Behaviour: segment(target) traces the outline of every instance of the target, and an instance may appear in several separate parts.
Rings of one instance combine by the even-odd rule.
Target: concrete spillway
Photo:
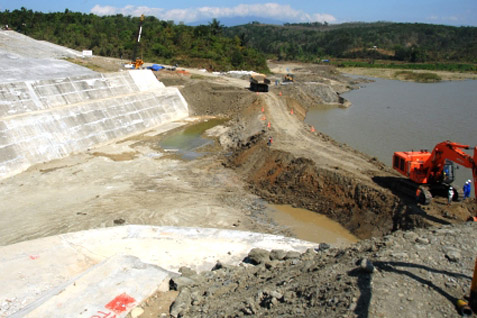
[[[150,70],[134,70],[107,74],[100,74],[55,80],[28,81],[0,84],[0,180],[22,171],[35,164],[61,158],[75,152],[81,152],[98,145],[129,136],[166,123],[188,117],[188,105],[177,88],[166,87],[156,79]]]

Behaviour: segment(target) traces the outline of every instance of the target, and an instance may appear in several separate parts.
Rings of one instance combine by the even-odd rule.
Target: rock
[[[213,271],[218,270],[223,268],[223,264],[219,261],[217,261],[217,262],[211,270]]]
[[[113,220],[113,223],[116,225],[123,225],[126,221],[124,219],[120,218],[118,219]]]
[[[363,258],[359,263],[360,269],[363,272],[372,274],[375,270],[375,268],[371,261],[370,262],[367,258]]]
[[[270,251],[270,258],[272,261],[275,260],[284,260],[287,254],[287,252],[283,250],[275,250],[277,249]]]
[[[318,252],[328,250],[330,247],[330,245],[326,243],[320,243],[318,247],[314,249]]]
[[[181,291],[183,287],[189,286],[194,284],[197,282],[187,277],[179,276],[172,278],[169,282],[170,291],[171,290]]]
[[[428,245],[430,243],[429,239],[420,237],[418,237],[415,241],[416,243],[424,245]]]
[[[390,256],[397,259],[406,259],[408,258],[408,254],[403,252],[392,252]]]
[[[445,255],[445,256],[449,261],[454,262],[459,262],[461,258],[461,253],[459,251],[455,250],[449,250]]]
[[[418,237],[418,235],[414,232],[405,232],[403,235],[404,238],[408,240],[415,241]]]
[[[198,274],[193,270],[188,267],[185,266],[181,266],[178,271],[182,274],[183,277],[192,277]]]
[[[296,259],[300,258],[301,254],[298,252],[292,251],[288,251],[286,254],[285,258],[284,258],[285,260],[292,259]]]
[[[137,318],[141,316],[144,312],[144,309],[140,308],[141,307],[137,307],[133,309],[130,313],[131,318]]]
[[[270,260],[270,253],[266,250],[259,248],[253,248],[249,253],[246,259],[246,261],[252,264],[256,265],[264,263]]]

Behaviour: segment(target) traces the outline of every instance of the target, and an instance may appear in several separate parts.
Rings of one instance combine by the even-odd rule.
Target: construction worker
[[[464,195],[463,197],[464,201],[465,199],[470,197],[470,185],[469,180],[467,181],[466,182],[463,187],[463,191]]]
[[[273,138],[270,136],[267,143],[268,146],[272,146],[271,145],[273,141]]]
[[[452,187],[449,187],[448,194],[448,206],[450,206],[452,199],[454,195],[454,191]]]

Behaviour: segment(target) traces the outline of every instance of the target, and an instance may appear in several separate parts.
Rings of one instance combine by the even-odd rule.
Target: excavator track
[[[415,194],[416,200],[416,202],[421,204],[426,205],[430,204],[430,203],[432,199],[432,194],[428,187],[423,185],[419,185],[421,186],[418,186]]]

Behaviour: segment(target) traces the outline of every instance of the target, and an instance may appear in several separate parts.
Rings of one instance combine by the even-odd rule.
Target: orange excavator
[[[460,201],[462,198],[462,191],[456,188],[451,185],[454,180],[454,162],[465,167],[472,169],[474,184],[474,190],[477,199],[477,147],[474,147],[474,152],[473,157],[462,150],[471,148],[467,145],[463,145],[449,141],[445,141],[436,145],[431,153],[425,150],[408,152],[395,152],[393,156],[393,168],[411,181],[409,184],[416,198],[417,202],[424,204],[429,204],[433,195],[440,195],[447,196],[449,191],[453,191],[453,201]]]

